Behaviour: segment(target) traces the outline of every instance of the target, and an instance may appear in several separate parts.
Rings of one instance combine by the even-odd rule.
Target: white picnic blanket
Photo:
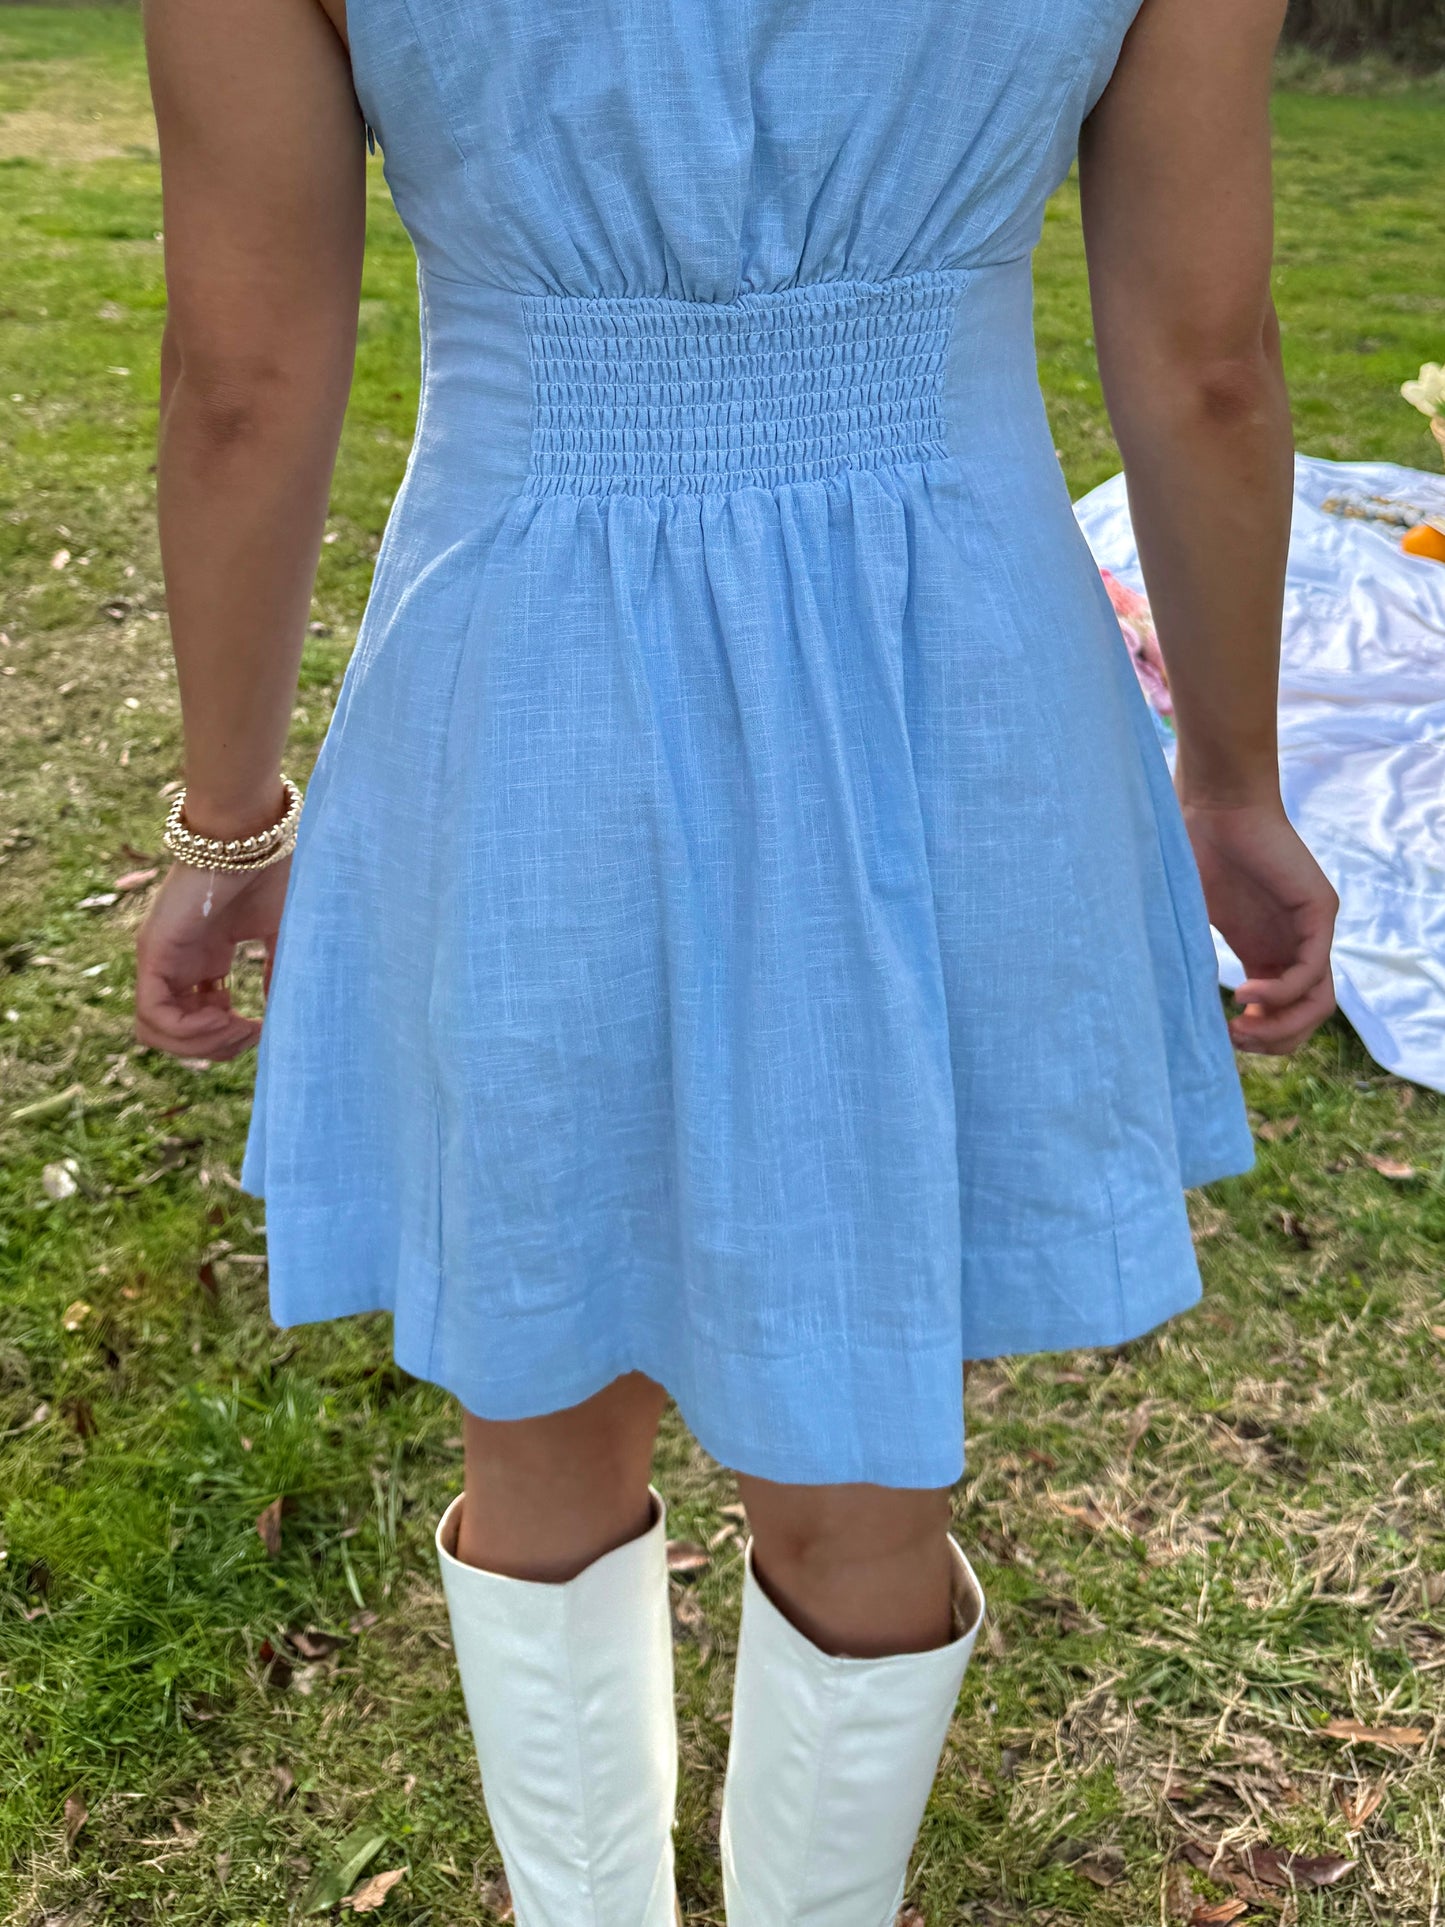
[[[1322,510],[1328,497],[1381,498],[1433,516],[1445,514],[1445,477],[1388,464],[1337,463],[1296,457],[1295,502],[1284,621],[1280,700],[1281,780],[1286,810],[1340,893],[1341,907],[1332,959],[1337,1001],[1372,1057],[1386,1070],[1445,1092],[1445,564],[1402,553],[1399,528]],[[1144,588],[1121,474],[1076,502],[1076,514],[1098,562],[1133,588]],[[1221,983],[1232,987],[1244,979],[1240,962],[1216,932]]]

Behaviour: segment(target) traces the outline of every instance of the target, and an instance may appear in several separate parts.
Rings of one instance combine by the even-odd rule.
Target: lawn
[[[236,1188],[251,1067],[194,1070],[134,1048],[129,1035],[130,944],[180,748],[150,498],[162,293],[159,182],[133,15],[0,10],[0,848],[0,1917],[21,1927],[157,1921],[275,1927],[309,1907],[334,1913],[348,1867],[405,1869],[385,1916],[451,1927],[506,1918],[449,1651],[429,1532],[458,1479],[456,1407],[391,1364],[384,1318],[278,1333],[267,1322],[262,1207]],[[914,1924],[1215,1921],[1435,1923],[1445,1880],[1445,1387],[1445,1101],[1380,1073],[1338,1022],[1296,1060],[1243,1066],[1261,1151],[1255,1172],[1192,1197],[1207,1301],[1160,1335],[1115,1352],[994,1363],[970,1377],[970,1467],[956,1509],[994,1605],[988,1644],[967,1683],[909,1887]],[[1445,172],[1445,91],[1426,86],[1278,95],[1279,293],[1301,445],[1311,453],[1425,462],[1429,444],[1397,385],[1445,348],[1438,203]],[[385,512],[406,456],[416,392],[413,264],[375,171],[361,348],[296,719],[294,769],[309,767],[354,636]],[[721,1922],[715,1847],[740,1570],[731,1483],[670,1423],[656,1469],[678,1535],[712,1548],[710,1566],[675,1589],[685,1770],[678,1861],[689,1922]],[[1060,450],[1076,491],[1116,466],[1093,365],[1073,187],[1051,207],[1040,260],[1039,345]]]

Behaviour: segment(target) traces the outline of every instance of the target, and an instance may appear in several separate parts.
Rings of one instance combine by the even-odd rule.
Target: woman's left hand
[[[181,1057],[226,1061],[255,1045],[262,1024],[233,1010],[227,980],[238,944],[258,940],[265,945],[264,985],[268,989],[290,862],[289,857],[261,871],[212,872],[176,863],[164,879],[138,933],[135,1033],[140,1044]]]

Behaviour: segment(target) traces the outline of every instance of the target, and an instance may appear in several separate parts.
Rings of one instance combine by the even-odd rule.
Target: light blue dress
[[[1114,66],[1136,0],[351,0],[355,84],[419,255],[425,374],[416,442],[379,558],[371,601],[305,805],[267,1017],[243,1184],[266,1199],[273,1317],[284,1325],[388,1307],[398,1362],[493,1419],[569,1406],[634,1368],[664,1384],[702,1444],[727,1465],[779,1481],[946,1485],[963,1467],[961,1361],[975,1356],[1123,1342],[1200,1295],[1182,1188],[1250,1167],[1254,1152],[1220,1003],[1202,890],[1147,708],[1064,486],[1036,378],[1029,265],[1045,205]]]

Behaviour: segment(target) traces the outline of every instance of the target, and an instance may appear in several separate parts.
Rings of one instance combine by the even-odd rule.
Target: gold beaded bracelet
[[[162,836],[163,843],[177,861],[199,868],[227,872],[261,870],[292,854],[303,801],[300,787],[284,774],[280,778],[286,798],[285,812],[274,825],[250,837],[226,839],[203,837],[189,828],[184,821],[185,788],[178,792],[170,806]]]

